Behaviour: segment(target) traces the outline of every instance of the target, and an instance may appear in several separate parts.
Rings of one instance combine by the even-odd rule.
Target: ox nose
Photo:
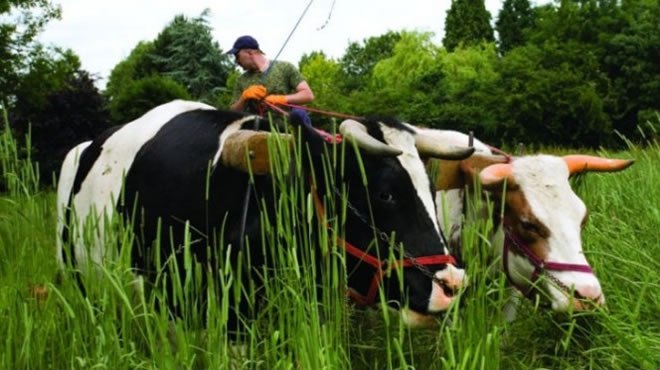
[[[438,271],[434,274],[434,278],[432,286],[431,296],[429,301],[428,312],[439,312],[447,309],[454,299],[459,290],[465,285],[465,273],[463,269],[459,269],[452,265],[448,265],[444,270]]]
[[[581,311],[592,309],[601,306],[605,304],[605,299],[600,286],[597,284],[591,285],[578,287],[575,291],[576,299],[574,303],[576,310]]]

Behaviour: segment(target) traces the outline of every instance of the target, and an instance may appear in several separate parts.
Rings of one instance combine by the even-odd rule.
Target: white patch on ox
[[[415,140],[413,135],[385,125],[380,124],[386,143],[402,151],[402,153],[397,158],[410,177],[417,194],[423,205],[437,232],[439,233],[437,218],[432,195],[429,190],[431,185],[425,168],[415,145]],[[446,249],[444,253],[449,253]]]
[[[582,249],[581,238],[581,224],[586,212],[586,207],[582,200],[575,194],[568,180],[569,174],[567,166],[563,159],[559,157],[543,155],[521,157],[513,162],[513,175],[525,197],[536,218],[551,230],[550,236],[547,240],[548,250],[547,261],[583,265],[589,265]],[[550,271],[550,273],[568,287],[574,289],[587,298],[602,298],[601,286],[594,274],[590,273],[571,271]],[[550,283],[548,283],[553,309],[558,310],[567,309],[569,305],[569,298],[566,292]],[[524,261],[516,261],[516,266]]]
[[[115,211],[115,205],[121,190],[125,174],[132,164],[137,153],[147,141],[154,137],[161,127],[177,115],[191,110],[202,109],[215,110],[212,106],[197,102],[176,100],[169,103],[156,107],[137,119],[125,125],[110,136],[103,145],[101,153],[93,165],[82,184],[80,192],[74,196],[72,204],[78,227],[78,232],[71,236],[74,240],[76,258],[83,267],[86,262],[100,263],[105,254],[105,250],[102,239],[104,234],[104,217],[111,219]],[[81,242],[83,227],[87,221],[97,225],[95,232],[95,244],[87,249]],[[59,205],[68,202],[68,195],[63,195],[59,201]],[[66,175],[75,177],[75,169],[72,175]],[[93,211],[93,218],[89,217]]]
[[[61,237],[65,223],[65,210],[68,205],[70,194],[71,194],[79,162],[80,156],[84,149],[90,145],[92,141],[88,141],[79,144],[68,152],[63,162],[58,180],[57,193],[57,236],[57,260],[60,266],[64,266],[62,251],[63,247]]]

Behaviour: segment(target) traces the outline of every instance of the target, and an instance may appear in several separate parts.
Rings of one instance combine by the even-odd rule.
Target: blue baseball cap
[[[237,54],[240,50],[245,49],[253,49],[260,50],[257,40],[252,37],[253,36],[245,35],[237,38],[233,45],[232,49],[231,49],[224,54]]]

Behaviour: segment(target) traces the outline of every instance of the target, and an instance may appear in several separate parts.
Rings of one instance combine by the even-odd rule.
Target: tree
[[[44,101],[34,105],[24,103],[23,96],[19,95],[18,106],[10,112],[10,119],[17,134],[22,135],[26,134],[31,126],[31,135],[33,150],[33,159],[39,163],[40,177],[43,184],[50,184],[53,174],[57,175],[61,164],[69,149],[80,142],[93,139],[109,126],[109,117],[103,97],[95,86],[94,81],[86,71],[76,70],[70,73],[59,87],[48,92]]]
[[[525,44],[524,32],[534,26],[534,13],[530,5],[529,0],[505,0],[496,22],[496,28],[499,38],[499,50],[502,55],[515,47]]]
[[[382,35],[365,39],[361,43],[351,42],[340,60],[341,69],[343,74],[342,81],[342,90],[346,93],[357,90],[363,87],[373,68],[378,61],[389,57],[393,54],[394,46],[401,38],[401,34],[397,32],[389,31]]]
[[[484,0],[452,0],[451,6],[447,13],[445,24],[445,35],[442,41],[444,47],[451,51],[460,46],[478,45],[484,42],[494,42],[493,30],[490,24],[491,15],[485,7]]]
[[[110,104],[111,117],[115,123],[127,123],[141,116],[148,111],[157,106],[175,99],[191,99],[190,95],[184,87],[170,78],[158,76],[151,76],[130,83],[122,89],[120,94],[114,98]]]
[[[154,47],[153,42],[141,41],[131,51],[127,58],[118,63],[112,70],[110,74],[104,95],[110,100],[119,95],[123,89],[137,80],[151,75],[154,72],[150,70],[145,70],[146,64],[145,60],[148,54],[153,53]]]
[[[134,117],[137,112],[121,113],[125,103],[134,108],[140,105],[127,100],[127,96],[144,102],[143,107],[150,109],[153,103],[167,97],[186,98],[204,101],[210,104],[227,101],[230,94],[227,81],[235,69],[229,57],[223,54],[217,42],[213,41],[207,19],[209,13],[206,9],[199,17],[191,19],[178,14],[160,33],[154,41],[141,41],[131,52],[129,56],[114,67],[109,78],[105,94],[111,104],[110,108],[113,120],[121,119],[117,123],[124,122],[127,117]],[[135,96],[136,91],[157,93],[155,98],[148,96]],[[159,84],[168,90],[162,94],[150,89]],[[137,88],[135,84],[144,79],[151,79]],[[152,79],[155,76],[165,77],[165,80]]]
[[[12,103],[15,92],[14,88],[18,85],[20,78],[26,71],[30,56],[34,48],[34,39],[48,21],[60,17],[60,7],[54,5],[48,0],[0,0],[0,98],[7,99],[6,103]]]
[[[380,60],[374,67],[366,88],[357,95],[358,99],[354,99],[355,111],[367,114],[379,114],[395,116],[407,120],[421,117],[423,111],[427,116],[431,115],[428,97],[432,91],[419,88],[419,81],[423,79],[427,72],[434,69],[437,62],[436,57],[440,49],[431,42],[432,33],[405,32],[400,34],[400,39],[395,45],[391,56]],[[414,123],[425,123],[416,121]]]
[[[311,104],[312,107],[319,107],[324,110],[329,110],[341,112],[348,112],[349,109],[347,96],[340,91],[341,67],[339,63],[333,59],[327,58],[323,52],[314,52],[309,55],[304,55],[301,61],[301,71],[307,81],[314,91],[316,98]],[[327,117],[314,117],[315,126],[326,125],[332,121]]]
[[[146,54],[145,60],[151,67],[145,69],[169,78],[184,86],[193,98],[209,102],[213,101],[217,95],[225,89],[227,77],[234,67],[229,57],[223,54],[218,43],[213,40],[207,18],[209,13],[208,8],[197,18],[189,19],[182,15],[178,15],[158,36],[153,43],[153,50]]]
[[[598,74],[592,67],[596,58],[585,56],[583,50],[570,43],[555,44],[551,42],[539,47],[532,45],[515,48],[502,58],[500,69],[502,78],[495,84],[498,88],[494,95],[499,99],[499,105],[494,105],[502,125],[499,134],[509,143],[520,141],[548,145],[556,145],[574,147],[597,147],[606,143],[612,136],[611,120],[604,110],[604,104],[599,91]],[[581,64],[575,63],[571,59],[592,59]]]

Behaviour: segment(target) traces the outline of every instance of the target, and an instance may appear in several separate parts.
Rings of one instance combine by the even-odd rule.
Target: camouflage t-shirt
[[[274,61],[270,71],[266,77],[265,81],[262,81],[263,72],[251,72],[247,71],[238,77],[234,88],[232,101],[238,100],[245,89],[251,85],[260,84],[264,85],[267,90],[267,94],[288,95],[296,92],[296,88],[300,82],[304,81],[304,77],[293,64],[283,61]],[[252,111],[252,109],[247,110]]]

